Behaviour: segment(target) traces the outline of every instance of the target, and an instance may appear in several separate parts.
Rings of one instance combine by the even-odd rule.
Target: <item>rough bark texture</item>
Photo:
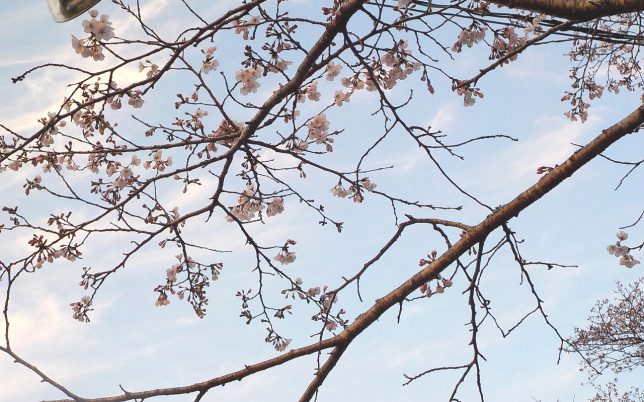
[[[640,11],[644,10],[644,0],[537,0],[492,0],[493,3],[507,7],[528,10],[576,21],[585,21],[606,16]]]

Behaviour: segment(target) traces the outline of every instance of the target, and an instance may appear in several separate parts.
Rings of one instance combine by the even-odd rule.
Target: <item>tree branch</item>
[[[637,12],[644,10],[644,0],[492,0],[493,3],[504,6],[537,12],[570,20],[577,21],[586,21],[606,16],[626,13]]]
[[[299,357],[332,347],[340,347],[339,351],[343,351],[356,337],[375,322],[390,308],[400,303],[423,284],[435,278],[459,257],[488,236],[489,234],[555,188],[583,166],[621,138],[639,129],[644,123],[644,105],[641,105],[622,120],[605,130],[591,142],[577,151],[564,162],[541,178],[538,182],[520,194],[511,201],[497,209],[479,224],[468,231],[442,255],[391,292],[376,301],[374,305],[355,319],[353,323],[337,336],[291,351],[281,356],[248,366],[241,370],[218,377],[207,381],[186,386],[158,389],[139,392],[129,392],[118,396],[92,399],[80,398],[74,400],[85,402],[118,402],[136,399],[149,398],[154,396],[183,394],[201,391],[244,378],[256,372],[277,366]],[[328,363],[334,367],[341,352],[330,357]],[[321,383],[324,377],[313,381]]]

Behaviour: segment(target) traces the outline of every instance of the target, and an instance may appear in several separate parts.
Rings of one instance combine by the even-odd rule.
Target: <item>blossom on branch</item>
[[[91,10],[89,13],[91,18],[82,22],[83,27],[85,32],[90,34],[94,36],[98,41],[108,41],[114,37],[114,31],[109,20],[109,15],[101,15],[97,21],[98,14],[98,10]]]
[[[628,239],[628,235],[625,231],[621,231],[616,234],[618,241],[614,244],[607,246],[607,250],[610,255],[614,255],[616,257],[620,257],[619,264],[624,266],[628,268],[633,268],[635,265],[640,264],[640,261],[633,257],[630,253],[632,249],[627,246],[621,244],[621,242]],[[634,247],[635,250],[638,247]]]
[[[308,138],[318,144],[324,143],[328,135],[329,123],[324,113],[321,113],[312,118],[308,124]]]
[[[235,76],[236,80],[240,82],[242,85],[239,92],[243,95],[248,95],[248,94],[257,92],[257,90],[261,85],[257,80],[262,74],[262,69],[259,67],[250,69],[246,68],[238,71]]]

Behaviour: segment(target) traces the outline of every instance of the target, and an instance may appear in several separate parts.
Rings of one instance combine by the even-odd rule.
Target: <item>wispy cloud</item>
[[[517,142],[492,150],[477,162],[476,170],[481,173],[470,186],[484,186],[483,191],[503,199],[537,180],[536,169],[541,166],[554,166],[561,163],[577,149],[572,143],[579,143],[585,134],[596,131],[601,119],[593,114],[585,124],[569,121],[563,117],[542,117],[536,121],[531,134]]]
[[[552,59],[543,49],[533,48],[529,51],[520,55],[518,60],[503,67],[500,71],[514,78],[521,79],[537,80],[555,83],[566,83],[568,79],[566,74],[562,74],[562,68],[557,68],[553,67],[555,64]]]
[[[429,121],[429,125],[432,130],[440,130],[444,132],[454,128],[457,116],[458,116],[458,110],[454,103],[449,103],[439,108],[439,109]]]

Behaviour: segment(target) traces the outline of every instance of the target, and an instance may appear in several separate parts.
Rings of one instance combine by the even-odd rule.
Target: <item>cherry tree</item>
[[[644,293],[642,287],[644,283],[644,277],[626,286],[619,283],[616,292],[616,301],[605,299],[598,301],[592,310],[591,315],[588,319],[588,328],[576,328],[574,336],[569,340],[568,352],[580,351],[585,357],[584,364],[592,381],[604,372],[609,370],[616,374],[632,371],[644,366]],[[620,395],[615,380],[604,387],[599,387],[596,400],[640,400],[644,396],[640,390],[636,388]],[[618,237],[624,240],[625,235],[621,232]]]
[[[190,394],[198,402],[213,389],[310,355],[317,356],[313,374],[302,387],[301,402],[324,396],[324,384],[349,346],[388,311],[397,311],[398,320],[408,305],[433,302],[447,292],[462,293],[468,316],[469,358],[405,375],[404,385],[444,372],[457,373],[446,397],[456,401],[469,383],[484,401],[483,360],[480,332],[494,327],[504,339],[533,316],[539,316],[563,350],[578,354],[592,371],[605,369],[608,354],[588,348],[598,324],[620,327],[620,321],[599,324],[591,317],[591,327],[568,340],[551,319],[533,276],[536,266],[557,271],[571,266],[524,256],[524,239],[514,228],[512,220],[596,158],[627,168],[616,187],[634,186],[641,160],[626,160],[604,153],[612,144],[638,136],[644,121],[644,85],[641,68],[642,0],[515,0],[436,2],[417,0],[336,0],[304,5],[286,0],[226,2],[227,9],[210,16],[185,0],[172,5],[173,12],[184,13],[193,23],[175,30],[149,24],[141,4],[115,0],[117,16],[93,10],[74,26],[68,51],[76,56],[75,62],[38,65],[13,78],[17,86],[46,71],[62,70],[71,76],[65,98],[40,121],[40,129],[26,132],[0,124],[0,177],[19,178],[11,193],[25,193],[19,202],[3,205],[0,235],[5,239],[26,239],[27,249],[9,250],[0,258],[0,276],[4,291],[4,338],[0,351],[72,401],[121,401]],[[101,309],[102,289],[118,283],[129,267],[146,259],[152,253],[167,256],[149,298],[159,309],[185,302],[200,319],[209,320],[220,308],[210,303],[214,291],[229,295],[243,322],[266,330],[264,339],[276,355],[197,382],[135,391],[122,388],[111,395],[81,396],[50,373],[22,356],[12,345],[12,292],[46,270],[62,264],[78,272],[79,296],[70,302],[70,318],[92,325],[92,316]],[[541,46],[566,46],[570,67],[570,84],[552,97],[565,103],[564,116],[581,124],[592,116],[591,105],[603,96],[631,96],[637,103],[573,153],[551,165],[532,165],[534,184],[499,206],[486,202],[450,173],[450,160],[461,160],[465,148],[517,141],[513,135],[476,133],[458,141],[429,125],[418,108],[439,92],[450,92],[464,107],[478,107],[495,88],[485,85],[490,76]],[[339,267],[325,284],[311,281],[297,266],[325,264],[298,257],[299,240],[279,230],[279,218],[298,213],[298,224],[340,234],[351,222],[336,218],[335,197],[348,208],[366,210],[384,202],[388,227],[374,253],[359,264]],[[383,184],[378,178],[400,167],[378,161],[392,142],[420,152],[452,195],[439,200],[398,190],[429,183],[400,183],[400,188]],[[501,258],[511,259],[534,307],[510,325],[502,324],[483,281],[493,265]],[[412,230],[443,242],[406,245],[418,264],[398,284],[373,296],[369,276],[395,248],[403,247]],[[639,269],[641,215],[635,223],[621,229],[605,257],[621,269]],[[316,327],[311,338],[296,340],[281,324],[292,319]],[[353,133],[345,116],[360,116],[369,107],[370,132]],[[234,290],[217,288],[219,279],[245,269],[254,280],[239,279]],[[251,255],[251,266],[228,257],[226,235],[245,245],[232,253]],[[475,54],[476,65],[466,77],[453,63]],[[641,351],[622,363],[641,366]],[[360,300],[362,312],[343,304],[343,300]],[[104,259],[86,259],[94,250],[106,250]],[[637,308],[617,315],[631,321]],[[357,239],[347,250],[363,247]]]

